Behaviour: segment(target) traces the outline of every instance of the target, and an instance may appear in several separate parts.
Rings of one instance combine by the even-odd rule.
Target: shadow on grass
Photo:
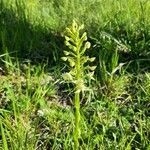
[[[24,8],[22,8],[19,6],[17,6],[17,12],[18,16],[16,16],[16,12],[12,9],[5,8],[3,3],[1,2],[0,21],[0,26],[1,30],[0,35],[0,53],[3,54],[7,52],[13,57],[20,59],[18,60],[28,59],[34,62],[39,62],[48,60],[50,64],[56,64],[56,60],[58,63],[61,53],[62,48],[63,50],[64,41],[61,35],[56,33],[49,29],[45,29],[41,26],[39,25],[33,26],[27,19]]]

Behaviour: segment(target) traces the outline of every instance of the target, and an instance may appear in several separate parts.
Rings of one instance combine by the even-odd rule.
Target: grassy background
[[[150,124],[150,64],[150,20],[149,16],[150,12],[150,0],[59,0],[19,0],[1,0],[0,5],[0,57],[1,61],[0,80],[0,130],[0,148],[5,150],[10,149],[57,149],[72,149],[73,145],[73,139],[72,135],[74,123],[73,107],[72,100],[72,87],[63,81],[61,76],[65,69],[60,59],[65,48],[63,34],[65,28],[70,24],[75,17],[80,24],[84,23],[90,41],[92,45],[91,49],[88,54],[96,57],[97,70],[95,75],[96,83],[90,83],[90,87],[93,89],[91,93],[87,94],[81,104],[82,122],[81,120],[82,137],[80,140],[81,149],[103,149],[110,150],[114,149],[127,150],[133,149],[150,150],[150,132],[149,128]]]
[[[57,38],[61,38],[61,35],[64,30],[66,26],[72,22],[73,18],[77,19],[79,23],[84,23],[89,36],[89,38],[95,38],[101,43],[101,39],[104,35],[103,32],[109,34],[120,43],[127,47],[127,50],[138,55],[147,56],[149,53],[149,40],[150,32],[149,34],[150,22],[149,16],[150,12],[150,2],[145,0],[138,0],[140,1],[132,0],[115,0],[111,0],[103,1],[99,0],[89,1],[91,0],[83,1],[77,1],[62,0],[57,2],[50,0],[38,1],[40,0],[28,0],[26,1],[22,0],[18,2],[13,0],[8,0],[6,1],[2,0],[1,5],[1,25],[2,29],[1,34],[1,41],[3,41],[3,46],[7,46],[11,51],[21,51],[21,56],[24,53],[33,53],[36,51],[44,51],[45,54],[47,51],[52,53],[57,56],[60,51],[62,51],[61,47],[62,43],[59,45],[60,40],[57,41]],[[108,40],[106,38],[105,42]]]

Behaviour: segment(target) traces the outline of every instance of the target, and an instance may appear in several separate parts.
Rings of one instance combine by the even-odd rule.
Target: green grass
[[[80,129],[81,133],[78,141],[80,149],[85,150],[135,150],[150,150],[150,144],[150,65],[150,21],[149,17],[150,11],[150,1],[146,0],[62,0],[42,0],[1,0],[0,3],[0,99],[0,150],[23,150],[28,149],[49,150],[47,149],[58,150],[69,150],[74,149],[74,138],[73,136],[75,123],[74,108],[74,85],[65,81],[62,76],[67,70],[68,65],[63,63],[61,59],[64,50],[68,50],[65,44],[64,32],[65,28],[71,24],[74,18],[80,24],[84,23],[87,34],[91,47],[86,53],[89,57],[96,57],[96,61],[90,65],[97,66],[94,76],[95,81],[85,80],[87,86],[90,90],[84,93],[80,98]]]

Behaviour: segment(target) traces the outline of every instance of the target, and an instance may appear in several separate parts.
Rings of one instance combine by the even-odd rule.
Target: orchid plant
[[[95,57],[90,58],[90,57],[85,55],[85,53],[91,46],[90,42],[87,41],[87,34],[85,31],[82,35],[80,31],[84,29],[84,25],[79,26],[76,21],[73,21],[72,25],[71,26],[66,28],[65,33],[65,44],[69,49],[64,51],[64,57],[62,57],[62,60],[69,63],[69,69],[70,71],[64,74],[63,75],[64,80],[66,80],[74,84],[74,98],[75,114],[75,118],[74,137],[74,149],[77,150],[79,149],[79,139],[81,135],[80,130],[80,121],[81,117],[80,112],[81,92],[83,92],[88,89],[85,80],[90,79],[90,80],[94,80],[94,77],[93,77],[96,66],[92,66],[88,65],[88,62],[93,62],[95,59]]]

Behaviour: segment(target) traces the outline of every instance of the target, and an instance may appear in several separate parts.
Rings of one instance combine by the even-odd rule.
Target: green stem
[[[77,150],[79,149],[79,145],[80,129],[80,92],[79,90],[81,89],[78,89],[78,85],[79,83],[77,82],[76,88],[75,88],[77,92],[75,94],[75,123],[74,138],[74,149]],[[81,73],[80,62],[80,57],[79,48],[77,51],[77,60],[76,69],[77,71],[76,76],[76,80],[79,81],[81,77]]]
[[[74,149],[77,150],[79,149],[79,141],[78,140],[80,136],[80,129],[79,125],[80,121],[80,93],[78,92],[79,93],[75,93],[75,123],[74,138]]]

